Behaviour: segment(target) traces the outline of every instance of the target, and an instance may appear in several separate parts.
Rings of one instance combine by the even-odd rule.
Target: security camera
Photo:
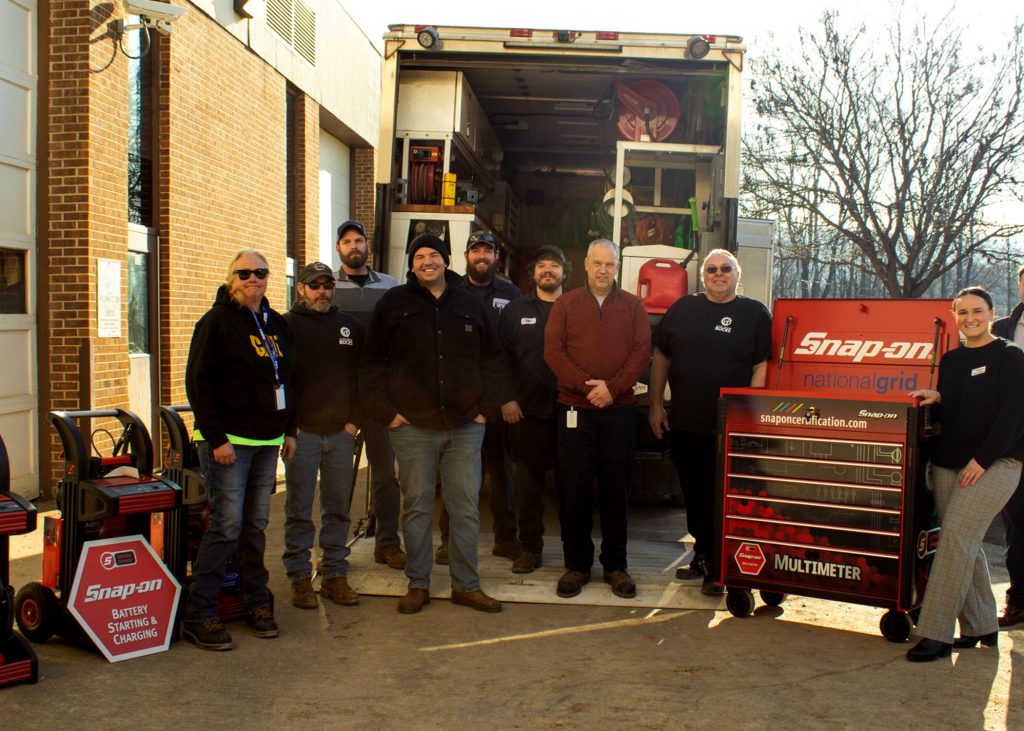
[[[171,30],[171,23],[186,14],[187,9],[164,2],[153,0],[123,0],[124,9],[126,13],[140,16],[140,24],[131,26],[126,26],[124,30],[130,30],[136,28],[154,28],[166,36]]]

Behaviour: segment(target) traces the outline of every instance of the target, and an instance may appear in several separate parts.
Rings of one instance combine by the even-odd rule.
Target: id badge
[[[283,410],[286,408],[285,391],[283,385],[279,385],[275,390],[275,394],[276,400],[277,410]]]
[[[566,413],[566,428],[573,429],[577,428],[577,423],[578,413],[574,408],[570,408]]]

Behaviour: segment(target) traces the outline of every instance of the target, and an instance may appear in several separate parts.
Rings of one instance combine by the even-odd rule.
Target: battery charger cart
[[[90,540],[139,534],[150,541],[153,514],[176,510],[181,504],[181,489],[167,478],[153,475],[153,448],[148,430],[136,415],[124,409],[97,411],[53,411],[46,415],[60,437],[64,455],[64,473],[57,486],[57,505],[60,517],[45,516],[42,581],[28,583],[17,593],[15,611],[19,628],[26,637],[35,642],[45,642],[55,634],[68,638],[77,638],[84,634],[67,607],[84,543]],[[102,428],[93,432],[91,442],[99,435],[109,435],[113,444],[110,454],[92,455],[75,420],[116,419],[121,429],[117,437]]]
[[[200,467],[197,450],[181,414],[193,411],[189,405],[160,406],[160,418],[168,437],[168,445],[165,452],[162,475],[182,488],[181,506],[166,518],[168,540],[164,544],[164,561],[182,586],[181,607],[185,606],[191,574],[191,567],[197,556],[209,520],[209,496],[207,483]],[[232,560],[228,563],[224,582],[218,596],[218,616],[224,623],[245,618],[245,609],[241,593],[241,581],[236,562]],[[273,593],[268,590],[272,609],[274,602]]]
[[[14,608],[14,596],[9,577],[9,536],[32,532],[36,526],[36,509],[29,501],[10,491],[10,466],[4,441],[0,437],[0,687],[22,682],[35,683],[38,678],[38,659],[32,647],[20,634],[13,630]]]

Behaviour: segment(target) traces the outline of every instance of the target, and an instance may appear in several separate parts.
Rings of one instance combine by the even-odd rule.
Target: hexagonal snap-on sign
[[[68,609],[110,662],[114,662],[168,650],[181,586],[142,535],[88,541],[84,545],[68,604]]]
[[[737,549],[734,555],[734,558],[741,573],[747,575],[759,575],[767,561],[760,545],[755,543],[743,542]]]

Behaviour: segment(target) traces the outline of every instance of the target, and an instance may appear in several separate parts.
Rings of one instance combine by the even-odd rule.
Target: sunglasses
[[[730,273],[735,269],[730,265],[724,265],[717,267],[712,265],[705,268],[705,273],[713,275],[720,272],[726,274]]]
[[[254,274],[258,280],[262,280],[266,279],[269,273],[269,269],[265,268],[259,268],[255,269],[240,269],[234,270],[233,274],[243,281],[247,281]]]
[[[317,291],[323,288],[329,290],[334,289],[336,285],[334,281],[326,281],[324,282],[312,282],[306,283],[303,285],[313,291]]]

